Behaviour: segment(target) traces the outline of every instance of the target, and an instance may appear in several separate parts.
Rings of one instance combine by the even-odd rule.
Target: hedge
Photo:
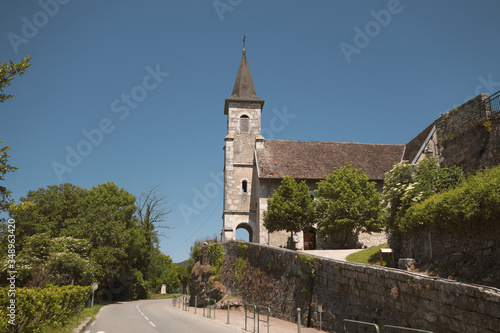
[[[12,293],[13,289],[5,288],[0,288],[0,305],[2,309],[2,315],[0,319],[0,332],[41,332],[42,327],[51,327],[55,328],[62,327],[67,323],[69,318],[80,311],[84,306],[92,291],[91,287],[73,286],[51,286],[44,288],[15,288],[15,297]],[[12,304],[12,299],[16,302]]]
[[[500,167],[488,169],[469,178],[460,185],[452,190],[437,194],[422,202],[411,206],[406,213],[403,219],[400,231],[405,232],[411,231],[423,226],[438,230],[444,230],[467,231],[475,228],[483,224],[500,223]]]

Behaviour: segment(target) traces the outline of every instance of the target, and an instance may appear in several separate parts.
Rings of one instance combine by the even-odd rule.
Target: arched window
[[[249,126],[250,120],[248,116],[246,115],[242,115],[240,118],[240,133],[248,133],[249,131]]]
[[[247,180],[243,180],[242,183],[242,193],[247,193],[248,189],[248,184]]]

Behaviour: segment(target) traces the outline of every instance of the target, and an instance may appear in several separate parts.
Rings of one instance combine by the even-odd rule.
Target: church
[[[334,170],[349,164],[366,172],[370,180],[375,182],[377,189],[381,192],[385,173],[390,171],[395,163],[405,160],[415,163],[425,156],[436,156],[442,163],[443,147],[438,147],[443,138],[438,138],[436,127],[447,122],[439,119],[434,122],[407,144],[374,144],[339,142],[324,142],[265,139],[261,134],[261,117],[265,101],[258,97],[253,82],[244,48],[242,56],[231,96],[225,100],[224,113],[227,117],[227,134],[225,138],[224,157],[224,184],[222,241],[235,240],[236,230],[242,228],[248,231],[250,242],[286,247],[289,240],[289,233],[283,232],[269,233],[263,225],[263,213],[267,208],[267,201],[279,187],[283,178],[288,175],[298,180],[305,180],[312,192],[316,187],[316,183]],[[320,249],[333,248],[314,230],[297,234],[294,240],[298,249]],[[469,109],[479,110],[481,116],[478,121],[482,121],[485,111],[482,105],[488,95],[482,94],[460,107],[465,107],[467,114],[472,114]]]

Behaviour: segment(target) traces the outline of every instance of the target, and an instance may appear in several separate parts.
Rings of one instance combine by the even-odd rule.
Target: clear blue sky
[[[161,249],[177,262],[187,259],[190,247],[195,239],[220,233],[222,226],[222,188],[216,176],[222,172],[226,118],[223,113],[224,99],[230,96],[241,57],[242,37],[246,35],[247,57],[258,95],[265,100],[262,124],[265,137],[281,139],[401,144],[409,141],[441,114],[479,93],[490,93],[500,90],[499,0],[350,1],[328,0],[306,1],[223,0],[217,1],[101,1],[51,0],[31,1],[3,0],[0,16],[0,61],[19,60],[29,53],[33,64],[23,77],[18,77],[6,92],[14,94],[14,99],[0,105],[0,140],[12,147],[10,163],[20,169],[6,177],[5,186],[13,191],[16,201],[31,189],[67,182],[86,188],[110,181],[136,195],[159,183],[173,210],[165,223],[173,228],[161,242]],[[74,156],[67,161],[68,150],[80,153],[81,160]],[[54,165],[60,166],[59,177],[54,170]],[[278,118],[286,111],[288,118]]]

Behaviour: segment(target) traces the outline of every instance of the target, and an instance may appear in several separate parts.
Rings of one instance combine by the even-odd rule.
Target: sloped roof
[[[246,57],[246,52],[244,48],[242,57],[231,95],[225,102],[225,108],[224,113],[227,114],[228,110],[228,102],[235,101],[256,102],[264,104],[264,100],[263,100],[257,96],[253,81],[248,64]]]
[[[263,148],[256,150],[256,154],[259,178],[274,178],[281,179],[288,175],[297,179],[323,179],[325,175],[329,174],[336,168],[342,167],[349,163],[356,168],[361,169],[367,173],[370,180],[384,180],[384,174],[392,169],[394,163],[401,161],[405,145],[374,144],[331,142],[275,140],[265,140]]]
[[[431,131],[435,123],[436,122],[433,122],[425,129],[414,138],[406,144],[406,149],[404,154],[403,159],[411,162],[415,158],[421,147],[424,143],[427,137]]]

